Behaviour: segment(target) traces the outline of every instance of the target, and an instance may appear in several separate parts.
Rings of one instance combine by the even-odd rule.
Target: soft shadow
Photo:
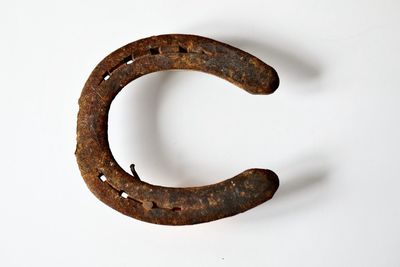
[[[235,21],[225,21],[222,19],[211,21],[211,20],[195,25],[191,25],[185,29],[185,33],[207,36],[218,41],[224,42],[247,52],[259,58],[267,64],[270,65],[276,69],[281,79],[281,85],[287,82],[302,83],[307,84],[312,81],[316,81],[323,73],[323,64],[315,53],[302,45],[301,37],[295,36],[284,36],[276,31],[267,27],[257,27],[240,18]],[[322,90],[318,84],[301,88],[300,84],[296,87],[289,86],[296,92],[302,92],[307,93]],[[218,25],[218,29],[215,29],[215,25]]]
[[[275,45],[260,41],[260,39],[255,40],[255,39],[231,37],[221,37],[220,40],[248,52],[259,58],[276,69],[282,80],[282,77],[286,77],[297,82],[304,82],[313,80],[319,77],[322,72],[322,68],[318,62],[310,56],[303,52],[298,47],[294,52],[288,48],[285,48],[285,44]]]
[[[247,212],[245,216],[240,216],[240,223],[265,223],[266,220],[271,220],[275,218],[281,218],[286,215],[295,217],[297,213],[304,213],[304,211],[310,210],[323,203],[329,196],[328,191],[328,187],[330,168],[326,157],[320,156],[305,156],[295,161],[286,163],[285,167],[281,168],[277,168],[276,172],[280,180],[280,186],[272,199]]]
[[[315,170],[308,172],[300,173],[295,177],[291,178],[287,181],[282,181],[279,190],[275,196],[276,202],[281,200],[292,196],[295,194],[300,194],[307,191],[312,190],[318,189],[318,187],[323,186],[326,181],[328,173],[329,175],[328,169],[318,169],[320,170]]]

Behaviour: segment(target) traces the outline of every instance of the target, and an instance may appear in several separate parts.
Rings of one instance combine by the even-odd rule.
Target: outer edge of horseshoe
[[[139,77],[152,72],[175,69],[197,70],[218,76],[253,94],[271,94],[279,87],[279,79],[275,70],[257,58],[237,48],[208,38],[193,35],[171,34],[150,37],[133,42],[114,51],[97,65],[86,82],[79,100],[79,110],[77,128],[77,147],[75,152],[81,173],[88,187],[95,196],[112,208],[128,216],[151,223],[170,225],[183,225],[207,222],[238,214],[254,207],[272,198],[279,186],[278,176],[272,170],[262,169],[249,169],[232,178],[215,184],[197,187],[177,188],[151,185],[125,172],[114,159],[109,147],[107,131],[108,112],[115,96],[130,82]]]

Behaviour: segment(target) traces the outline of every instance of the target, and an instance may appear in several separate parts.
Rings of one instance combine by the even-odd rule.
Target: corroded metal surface
[[[76,156],[81,173],[87,185],[94,195],[107,205],[122,213],[137,219],[156,224],[177,225],[193,224],[211,221],[241,213],[271,199],[279,185],[279,179],[274,172],[264,169],[249,169],[232,178],[216,184],[198,187],[175,188],[152,185],[140,180],[132,165],[131,168],[133,175],[126,173],[115,160],[109,148],[107,129],[108,114],[112,100],[129,82],[143,75],[158,71],[174,69],[187,69],[200,71],[216,75],[253,94],[269,94],[274,92],[279,84],[279,78],[275,70],[255,57],[243,51],[223,43],[203,37],[190,35],[162,35],[142,39],[127,45],[113,52],[97,65],[86,82],[79,100],[79,110],[77,128],[77,141]]]

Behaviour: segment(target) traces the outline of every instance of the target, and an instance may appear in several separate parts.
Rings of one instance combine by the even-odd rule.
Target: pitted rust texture
[[[279,180],[276,174],[270,170],[262,169],[249,169],[232,178],[216,184],[198,187],[175,188],[152,185],[140,180],[132,164],[131,168],[133,175],[126,173],[115,160],[110,150],[107,133],[108,114],[112,100],[128,83],[146,74],[162,70],[179,69],[196,70],[212,74],[225,79],[252,94],[272,94],[279,86],[279,79],[275,70],[257,58],[243,51],[223,43],[203,37],[190,35],[161,35],[142,39],[127,45],[113,52],[97,65],[86,82],[79,100],[79,110],[77,128],[77,140],[76,157],[82,175],[87,185],[94,195],[107,205],[128,216],[151,223],[170,225],[183,225],[207,222],[234,215],[248,210],[272,198],[279,185]]]

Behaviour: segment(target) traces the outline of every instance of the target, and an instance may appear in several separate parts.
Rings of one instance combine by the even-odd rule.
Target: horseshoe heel
[[[76,157],[83,178],[91,192],[104,203],[121,213],[146,222],[169,225],[183,225],[207,222],[234,215],[248,210],[272,198],[279,185],[279,180],[276,174],[270,170],[262,169],[249,169],[230,179],[215,184],[199,187],[177,188],[157,186],[141,181],[131,165],[133,175],[127,173],[118,165],[109,148],[107,129],[108,113],[114,97],[130,82],[143,75],[158,71],[176,69],[196,70],[212,74],[222,78],[253,94],[272,94],[279,85],[279,79],[275,70],[257,58],[243,51],[223,43],[199,36],[174,34],[155,36],[133,42],[113,52],[97,65],[89,77],[83,89],[79,102]]]

